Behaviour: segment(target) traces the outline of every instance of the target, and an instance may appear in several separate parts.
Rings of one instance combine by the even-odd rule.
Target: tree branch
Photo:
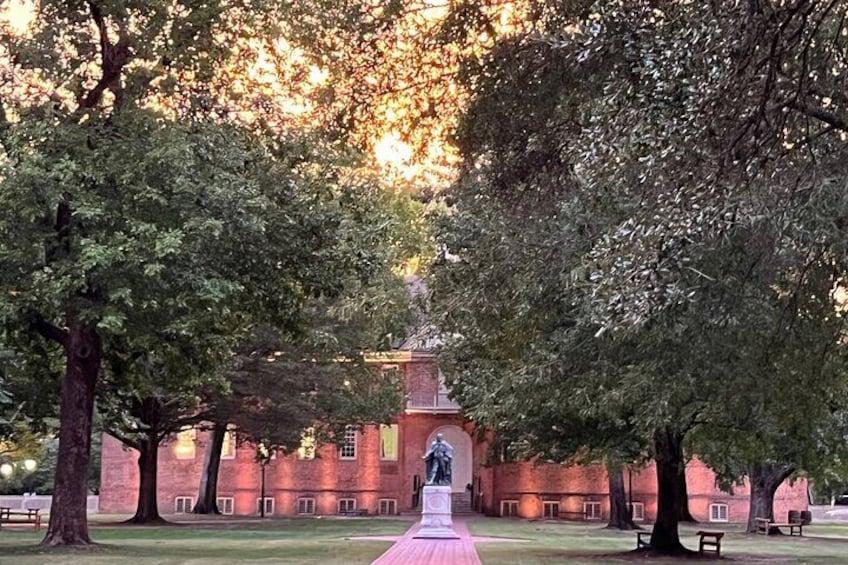
[[[47,321],[44,317],[37,313],[32,313],[29,321],[30,327],[46,339],[54,341],[65,347],[67,346],[68,334],[67,330],[60,328],[52,323]]]
[[[823,110],[819,108],[812,107],[805,103],[796,101],[789,104],[791,108],[800,112],[808,116],[823,122],[829,125],[833,128],[848,132],[848,119]]]
[[[120,103],[121,92],[120,77],[124,67],[129,61],[131,57],[129,35],[124,25],[119,25],[119,41],[113,45],[108,35],[108,26],[99,5],[93,0],[87,0],[91,16],[98,30],[100,48],[101,52],[101,77],[97,83],[83,99],[77,112],[81,110],[94,108],[101,100],[106,90],[110,90],[116,95],[116,103]]]
[[[133,449],[140,451],[140,446],[138,442],[131,439],[114,428],[111,428],[107,430],[108,433],[117,439],[123,444]]]

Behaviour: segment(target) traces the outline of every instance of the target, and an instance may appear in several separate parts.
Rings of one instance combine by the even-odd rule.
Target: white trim
[[[234,515],[234,497],[217,497],[216,502],[219,512],[223,515]]]
[[[265,516],[273,515],[275,508],[275,499],[272,497],[267,497],[267,495],[264,499],[265,512]],[[256,502],[255,510],[257,515],[261,514],[260,510],[261,510],[260,504],[261,498],[257,497]]]
[[[397,499],[379,499],[378,508],[378,515],[397,515]]]
[[[193,497],[189,496],[177,496],[174,500],[174,514],[186,514],[191,513],[194,505],[194,501]]]
[[[641,522],[645,520],[644,507],[644,503],[640,502],[632,502],[632,520],[635,522]]]
[[[500,505],[500,517],[513,517],[518,516],[518,500],[501,500]]]
[[[356,460],[358,449],[358,442],[359,432],[355,429],[349,428],[345,430],[344,442],[339,449],[339,459],[344,460]]]
[[[584,501],[583,506],[584,516],[586,520],[591,520],[593,521],[602,520],[603,516],[602,506],[600,501]]]
[[[298,515],[315,515],[315,498],[309,497],[299,497],[297,500],[297,506],[296,510]]]
[[[339,498],[337,502],[337,513],[349,512],[353,512],[357,509],[356,498]]]
[[[711,522],[724,523],[729,522],[729,506],[725,503],[712,503],[709,507],[709,521]]]
[[[560,501],[548,501],[543,501],[542,504],[543,511],[541,516],[546,519],[559,519]]]

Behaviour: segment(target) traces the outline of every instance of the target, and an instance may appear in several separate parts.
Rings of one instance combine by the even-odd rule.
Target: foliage
[[[456,208],[440,219],[443,255],[432,286],[453,393],[476,420],[524,440],[524,453],[544,453],[562,441],[559,459],[581,453],[577,441],[602,449],[616,425],[632,431],[636,445],[665,462],[661,438],[698,440],[697,447],[740,462],[766,458],[816,466],[816,449],[838,449],[844,401],[843,324],[832,293],[841,283],[845,266],[845,126],[842,96],[845,64],[844,3],[672,2],[601,1],[581,3],[536,2],[534,31],[502,39],[482,65],[468,65],[465,78],[474,94],[457,135],[465,167],[449,195]],[[675,523],[660,527],[653,534],[674,532],[661,549],[680,550]],[[587,421],[594,428],[573,438],[552,427],[581,430]]]
[[[314,155],[342,153],[331,143],[310,142],[310,137],[259,125],[226,107],[236,96],[218,104],[222,86],[235,86],[236,78],[221,73],[243,45],[270,37],[276,6],[265,2],[212,2],[200,6],[190,2],[44,2],[27,31],[3,28],[3,54],[10,78],[2,86],[1,140],[5,151],[0,180],[0,313],[11,344],[33,365],[38,357],[49,367],[65,361],[56,496],[64,502],[52,516],[47,543],[88,543],[80,489],[69,484],[81,481],[87,463],[93,392],[104,360],[116,382],[128,387],[116,401],[142,401],[176,391],[191,401],[191,387],[217,377],[214,371],[261,322],[297,334],[303,307],[310,299],[340,295],[350,280],[364,284],[387,268],[386,255],[374,249],[386,234],[386,222],[376,220],[372,204],[384,197],[376,183],[354,177],[349,170]],[[54,343],[50,348],[34,339],[37,334]],[[51,374],[30,372],[38,380]]]

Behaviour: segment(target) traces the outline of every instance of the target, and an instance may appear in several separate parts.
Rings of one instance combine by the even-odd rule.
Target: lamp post
[[[265,443],[259,443],[257,450],[256,459],[260,466],[260,508],[259,512],[260,518],[265,518],[265,487],[266,467],[270,460],[271,456],[271,451]]]

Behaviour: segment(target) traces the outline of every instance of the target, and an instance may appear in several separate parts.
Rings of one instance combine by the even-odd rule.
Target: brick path
[[[414,535],[420,527],[420,523],[416,523],[371,565],[482,565],[476,551],[473,540],[463,519],[454,519],[453,528],[460,539],[414,539]]]

